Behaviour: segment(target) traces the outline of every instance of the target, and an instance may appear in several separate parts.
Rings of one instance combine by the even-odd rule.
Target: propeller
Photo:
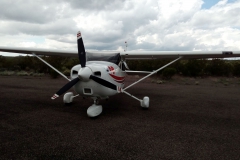
[[[76,84],[81,80],[82,81],[87,81],[90,79],[91,79],[96,82],[102,85],[111,89],[116,90],[118,89],[116,85],[110,82],[93,75],[91,69],[88,67],[86,67],[86,54],[85,49],[82,38],[80,30],[77,34],[78,53],[78,55],[79,59],[81,67],[81,68],[78,73],[78,77],[72,80],[66,84],[58,91],[53,95],[51,99],[55,99],[57,98],[68,90]]]
[[[80,79],[78,78],[76,78],[66,84],[58,91],[50,98],[52,99],[56,99],[57,98],[68,90],[77,83]]]
[[[78,31],[77,36],[78,51],[78,55],[82,71],[83,73],[84,71],[84,69],[86,65],[86,54],[85,49],[82,38],[81,33],[82,32]],[[66,84],[58,91],[53,95],[51,99],[55,99],[57,98],[68,90],[73,86],[80,81],[79,77],[86,77],[86,75],[84,76],[80,76],[72,80]],[[78,75],[81,75],[79,72]]]
[[[125,69],[128,69],[129,71],[129,68],[126,62],[124,60],[123,62]]]
[[[91,75],[90,78],[91,79],[96,82],[104,86],[114,90],[117,90],[117,86],[114,84],[110,82],[100,78],[96,76]]]
[[[119,65],[124,72],[126,69],[129,70],[129,68],[127,64],[124,60],[121,60]]]

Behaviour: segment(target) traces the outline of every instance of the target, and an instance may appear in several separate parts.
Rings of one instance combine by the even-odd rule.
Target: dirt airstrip
[[[42,77],[32,77],[0,76],[0,159],[145,159],[240,159],[240,78],[216,78],[196,79],[177,77],[162,84],[157,84],[155,79],[148,79],[132,87],[128,91],[137,97],[142,98],[145,96],[150,96],[150,108],[146,110],[141,109],[139,102],[123,94],[116,95],[112,97],[107,101],[103,100],[99,103],[103,105],[103,112],[98,118],[92,119],[87,117],[86,110],[94,102],[90,99],[76,98],[71,106],[64,106],[61,97],[53,101],[49,98],[67,82],[63,78],[53,79],[46,76]],[[127,85],[138,79],[133,76],[129,76],[126,85]]]

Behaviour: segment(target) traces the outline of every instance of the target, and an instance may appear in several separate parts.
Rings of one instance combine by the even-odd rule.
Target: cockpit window
[[[121,59],[120,54],[121,53],[93,53],[89,52],[86,54],[87,58],[86,56],[87,61],[104,61],[111,62],[118,65]]]

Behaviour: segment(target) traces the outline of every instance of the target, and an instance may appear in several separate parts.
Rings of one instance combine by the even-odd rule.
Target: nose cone
[[[91,69],[90,68],[86,66],[87,67],[81,68],[80,69],[78,72],[78,76],[81,81],[88,81],[90,76],[92,73]]]

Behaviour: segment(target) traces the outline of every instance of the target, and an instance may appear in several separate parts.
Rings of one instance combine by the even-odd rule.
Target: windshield
[[[86,56],[86,60],[89,61],[105,61],[114,63],[118,65],[121,59],[120,54],[121,53],[112,53],[108,52],[110,53],[104,52],[106,53],[87,52]]]

